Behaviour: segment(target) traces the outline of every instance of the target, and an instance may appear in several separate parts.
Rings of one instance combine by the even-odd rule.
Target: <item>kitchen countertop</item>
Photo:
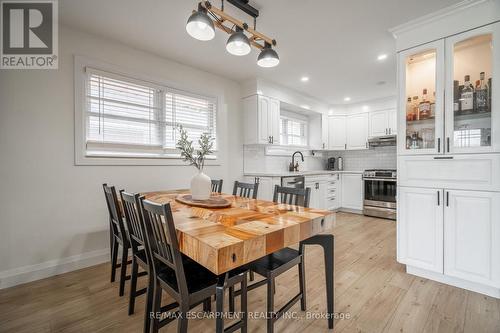
[[[297,176],[305,176],[320,175],[324,175],[342,173],[349,173],[362,174],[364,171],[357,171],[345,170],[341,171],[333,170],[318,170],[314,171],[307,171],[287,172],[288,171],[281,172],[273,172],[251,173],[253,172],[244,173],[244,176],[265,177],[276,177]]]

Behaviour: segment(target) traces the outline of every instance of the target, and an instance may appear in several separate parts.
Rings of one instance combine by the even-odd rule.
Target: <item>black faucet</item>
[[[298,171],[298,162],[296,166],[295,163],[295,156],[296,154],[300,154],[302,162],[304,162],[304,158],[303,154],[299,151],[297,151],[292,154],[292,161],[289,168],[289,171]]]

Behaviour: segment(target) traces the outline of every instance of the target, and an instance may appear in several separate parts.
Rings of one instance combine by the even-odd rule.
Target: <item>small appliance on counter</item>
[[[337,157],[339,158],[330,157],[332,158],[328,158],[327,166],[327,170],[335,170],[342,171],[343,169],[343,161],[342,157]],[[336,161],[337,163],[337,167],[335,167]]]

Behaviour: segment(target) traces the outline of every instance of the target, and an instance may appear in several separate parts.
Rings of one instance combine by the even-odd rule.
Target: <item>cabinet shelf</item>
[[[471,120],[476,119],[491,118],[491,112],[483,112],[479,113],[479,112],[468,113],[464,113],[456,111],[454,113],[454,118],[456,121]]]
[[[417,120],[408,121],[406,122],[408,126],[421,125],[425,125],[434,123],[435,119],[435,117],[429,117],[429,118]]]

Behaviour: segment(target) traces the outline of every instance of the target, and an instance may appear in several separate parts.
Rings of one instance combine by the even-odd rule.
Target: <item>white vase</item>
[[[191,179],[191,192],[193,200],[206,200],[210,198],[212,192],[211,189],[211,179],[207,175],[200,171]]]

